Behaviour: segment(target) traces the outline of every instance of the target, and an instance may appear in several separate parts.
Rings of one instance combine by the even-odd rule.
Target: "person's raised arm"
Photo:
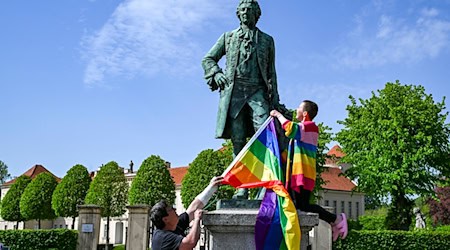
[[[187,215],[188,214],[190,222],[194,217],[194,213],[196,210],[204,208],[204,207],[208,202],[212,196],[218,189],[218,185],[223,181],[223,177],[219,176],[217,177],[213,177],[210,182],[208,186],[198,195],[196,197],[192,203],[189,206],[186,211]]]
[[[289,121],[289,120],[284,117],[283,114],[282,115],[279,111],[275,110],[273,110],[270,112],[270,116],[275,117],[277,118],[282,125],[286,122]]]
[[[182,239],[182,241],[178,249],[181,250],[192,250],[196,245],[200,237],[201,227],[200,228],[200,223],[202,216],[203,210],[198,209],[194,213],[194,219],[188,235]]]

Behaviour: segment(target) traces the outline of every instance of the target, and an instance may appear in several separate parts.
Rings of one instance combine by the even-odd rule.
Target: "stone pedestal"
[[[101,210],[99,206],[93,205],[82,205],[78,207],[79,211],[79,215],[78,226],[77,228],[79,233],[78,240],[78,244],[77,249],[80,250],[92,249],[96,249],[99,241],[100,228],[101,216]]]
[[[319,224],[314,227],[312,238],[312,250],[331,250],[332,248],[332,229],[330,224],[322,220],[319,220]],[[324,206],[322,207],[331,213],[334,213],[334,207]]]
[[[148,232],[149,224],[149,213],[150,207],[147,205],[134,205],[132,206],[127,206],[128,212],[128,227],[127,234],[126,249],[141,250],[147,250],[149,243],[149,236]]]
[[[297,210],[298,215],[299,217],[301,233],[302,235],[300,247],[301,250],[306,250],[307,248],[310,244],[309,237],[309,233],[313,228],[319,224],[319,218],[318,214],[314,213],[308,213]]]
[[[226,250],[230,249],[239,250],[244,250],[255,249],[254,234],[254,228],[258,211],[259,210],[249,210],[223,209],[205,213],[203,216],[203,224],[209,235],[209,249],[214,250]],[[313,227],[319,223],[318,214],[299,212],[299,216],[302,234],[301,247],[302,250],[306,250],[309,243],[309,232]]]

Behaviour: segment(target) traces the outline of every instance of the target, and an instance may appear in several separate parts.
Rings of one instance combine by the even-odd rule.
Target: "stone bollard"
[[[96,249],[99,241],[100,228],[101,214],[101,207],[94,205],[78,205],[79,213],[79,217],[78,224],[77,228],[79,233],[78,238],[78,243],[77,250]]]
[[[209,239],[208,242],[210,250],[226,250],[230,249],[239,250],[244,250],[255,249],[254,228],[258,211],[253,209],[222,209],[209,212],[203,215],[203,224],[209,235]],[[309,231],[319,223],[318,215],[313,213],[306,213],[298,211],[301,229],[302,237],[300,245],[302,250],[306,250],[309,243]]]
[[[127,234],[126,249],[141,250],[148,250],[149,240],[148,230],[149,226],[149,213],[150,207],[147,205],[134,205],[132,206],[127,206],[128,212],[128,225]]]
[[[300,248],[301,250],[305,250],[309,248],[307,248],[310,244],[309,237],[309,233],[313,228],[319,224],[319,218],[318,214],[314,213],[302,212],[298,210],[297,211],[300,222],[300,227],[302,235]]]

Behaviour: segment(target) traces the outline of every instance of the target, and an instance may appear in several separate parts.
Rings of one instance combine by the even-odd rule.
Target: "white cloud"
[[[350,32],[344,44],[342,44],[335,49],[333,54],[339,67],[362,68],[373,66],[381,66],[394,63],[414,63],[427,58],[434,58],[443,53],[447,52],[450,47],[450,21],[439,17],[439,10],[432,8],[426,8],[421,10],[419,15],[411,20],[404,19],[382,14],[378,16],[378,26],[372,30],[367,29],[361,22],[361,18],[357,18],[356,26],[354,30]]]
[[[431,17],[435,17],[436,16],[440,13],[439,12],[437,9],[433,8],[423,8],[421,12],[423,16]]]
[[[195,0],[151,0],[127,0],[118,6],[110,18],[99,31],[93,34],[89,34],[82,40],[83,57],[87,62],[84,78],[84,82],[89,85],[102,84],[106,78],[118,76],[131,78],[136,75],[151,75],[160,72],[174,74],[184,69],[186,73],[198,66],[201,62],[192,62],[194,55],[205,53],[200,51],[197,39],[194,33],[205,29],[215,21],[219,20],[229,13],[228,9],[224,11],[228,7],[225,1]]]

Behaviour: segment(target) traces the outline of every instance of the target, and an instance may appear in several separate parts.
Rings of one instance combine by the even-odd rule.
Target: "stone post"
[[[322,220],[319,220],[319,225],[315,226],[312,232],[313,232],[312,241],[312,250],[328,250],[332,249],[332,228],[330,224],[329,223]],[[334,207],[323,206],[324,209],[331,213],[334,213]]]
[[[299,217],[301,233],[301,240],[300,249],[302,250],[306,250],[309,245],[310,245],[309,238],[309,233],[315,226],[319,224],[319,219],[318,214],[314,213],[312,213],[302,212],[298,210],[297,211]]]
[[[208,245],[210,250],[226,250],[230,249],[237,250],[242,250],[255,249],[254,234],[254,228],[258,211],[259,210],[249,209],[248,210],[242,209],[222,209],[209,212],[203,215],[203,224],[209,235]],[[320,222],[317,214],[309,213],[299,212],[299,217],[302,235],[301,244],[301,249],[306,250],[309,243],[309,231]]]
[[[148,232],[149,224],[149,213],[150,207],[147,205],[134,205],[132,206],[127,206],[128,212],[128,224],[126,245],[126,249],[139,250],[148,250],[149,238]]]
[[[96,249],[99,241],[100,228],[101,216],[101,207],[94,205],[78,205],[79,213],[79,217],[78,224],[77,228],[79,233],[77,250]]]

